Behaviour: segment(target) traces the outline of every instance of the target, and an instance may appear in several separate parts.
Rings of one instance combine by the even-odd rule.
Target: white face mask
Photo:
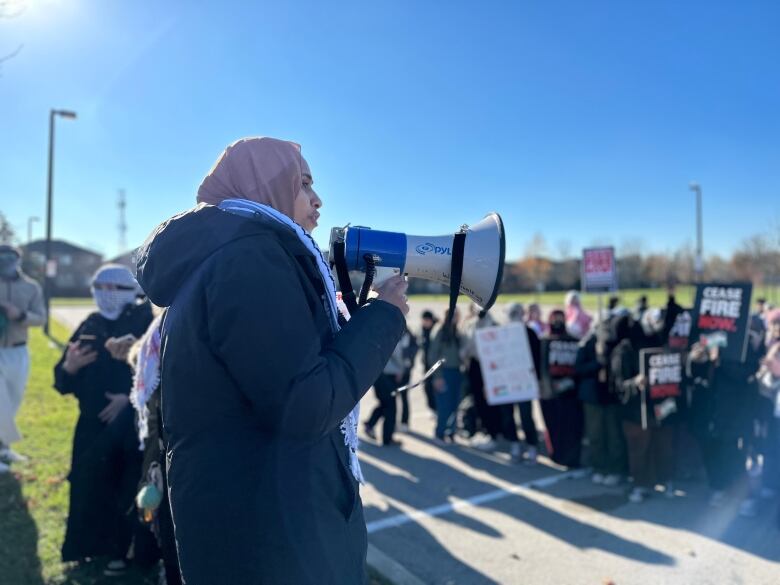
[[[96,290],[93,288],[92,293],[100,314],[108,320],[116,320],[121,314],[125,307],[135,301],[136,295],[136,291],[120,290]]]

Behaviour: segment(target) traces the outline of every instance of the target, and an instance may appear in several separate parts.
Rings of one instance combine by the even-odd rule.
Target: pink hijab
[[[266,137],[253,137],[240,139],[228,146],[220,156],[213,167],[203,180],[198,190],[197,202],[215,205],[226,199],[241,198],[267,205],[293,219],[295,198],[300,190],[302,183],[302,174],[310,175],[309,167],[301,154],[301,147],[297,143]]]
[[[591,327],[592,319],[582,308],[579,296],[576,291],[571,291],[566,295],[565,304],[565,316],[568,333],[579,340],[588,333]]]

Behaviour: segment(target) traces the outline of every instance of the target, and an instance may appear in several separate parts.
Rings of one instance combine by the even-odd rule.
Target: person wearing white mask
[[[132,386],[132,370],[125,360],[130,347],[146,330],[152,320],[152,311],[148,302],[138,302],[141,289],[130,271],[125,266],[109,264],[100,268],[93,278],[91,290],[98,310],[90,314],[76,330],[54,370],[55,381],[54,386],[62,395],[73,394],[79,402],[80,415],[75,430],[71,470],[68,477],[70,484],[70,503],[65,540],[62,549],[62,561],[83,561],[89,558],[107,557],[106,575],[116,575],[123,572],[135,525],[135,518],[126,511],[131,508],[142,463],[135,431],[134,410],[129,404],[128,396]]]
[[[0,245],[0,473],[8,472],[12,463],[24,461],[25,457],[10,449],[10,444],[22,438],[14,419],[21,405],[29,371],[29,356],[27,346],[27,331],[29,327],[42,325],[45,319],[45,310],[40,286],[20,270],[21,254],[17,248],[7,245]]]

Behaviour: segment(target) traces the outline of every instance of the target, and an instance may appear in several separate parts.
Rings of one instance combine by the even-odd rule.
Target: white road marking
[[[512,496],[534,488],[546,488],[564,479],[584,477],[589,471],[580,469],[554,475],[495,490],[469,498],[450,502],[421,510],[400,514],[368,523],[367,528],[368,533],[372,534],[385,529],[397,527],[413,522],[446,514],[458,509],[478,506],[482,504]]]

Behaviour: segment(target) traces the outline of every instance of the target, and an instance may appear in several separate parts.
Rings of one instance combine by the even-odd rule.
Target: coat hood
[[[194,208],[170,218],[157,227],[139,250],[137,262],[137,279],[152,302],[160,307],[168,307],[189,277],[213,254],[223,247],[238,239],[264,234],[274,236],[293,254],[308,253],[295,234],[276,222],[264,217],[246,218],[222,210],[213,205],[201,204]]]

